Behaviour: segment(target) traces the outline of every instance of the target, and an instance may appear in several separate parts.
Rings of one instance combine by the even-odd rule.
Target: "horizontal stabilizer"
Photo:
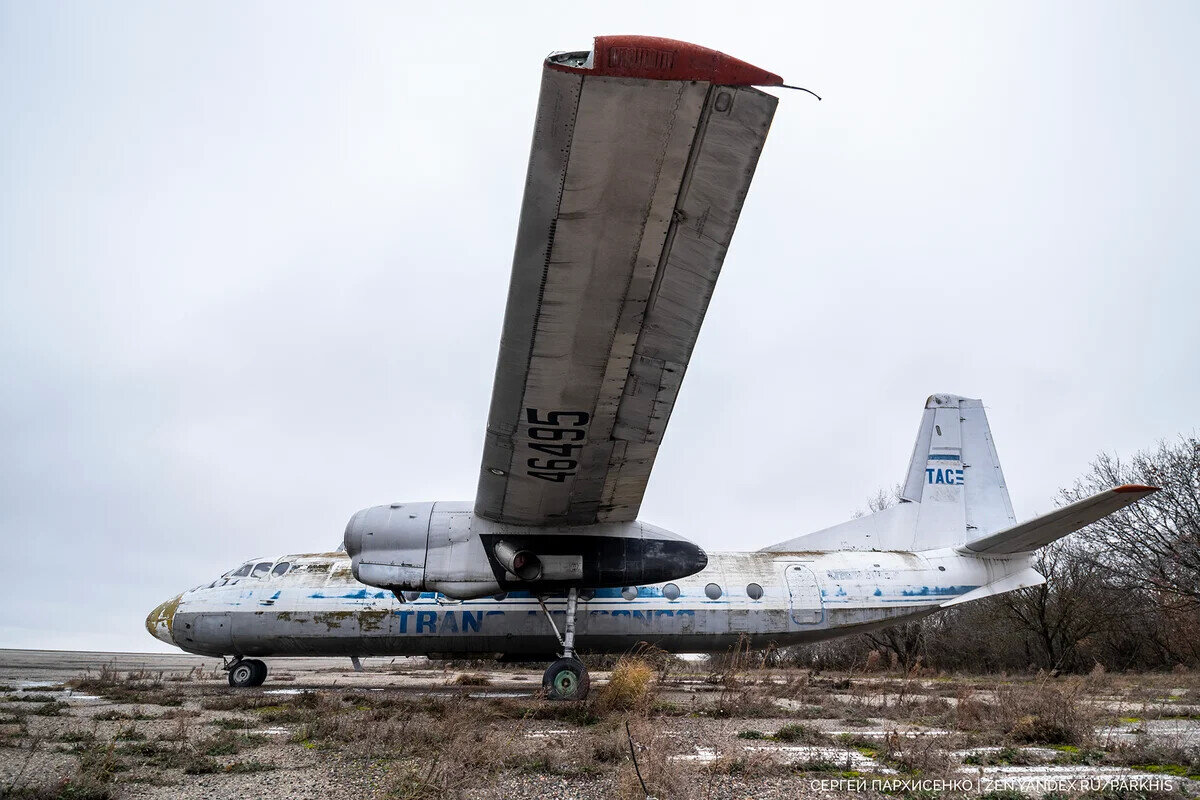
[[[992,556],[1030,552],[1072,533],[1159,490],[1156,486],[1124,485],[1106,491],[1025,522],[969,542],[957,550],[964,555],[983,555]]]
[[[956,597],[941,604],[943,608],[1025,588],[1042,585],[1046,582],[1046,578],[1030,566],[1019,572],[1015,573]]]

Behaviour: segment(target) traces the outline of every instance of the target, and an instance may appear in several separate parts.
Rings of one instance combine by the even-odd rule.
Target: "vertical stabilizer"
[[[1015,518],[982,401],[945,394],[937,394],[928,398],[902,492],[903,499],[920,505],[912,549],[919,550],[957,545],[1015,524]]]
[[[763,549],[776,552],[851,550],[920,551],[960,546],[1015,525],[1015,519],[982,401],[946,394],[935,394],[928,398],[898,505]]]

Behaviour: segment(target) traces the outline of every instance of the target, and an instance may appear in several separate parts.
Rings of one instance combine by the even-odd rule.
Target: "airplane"
[[[600,35],[590,51],[552,53],[545,60],[477,492],[473,502],[399,502],[363,509],[350,518],[340,550],[252,560],[155,608],[145,621],[151,635],[188,652],[224,658],[231,687],[259,686],[267,677],[266,656],[362,656],[554,658],[542,677],[545,697],[578,701],[589,694],[590,676],[578,653],[621,653],[644,641],[669,652],[720,652],[744,640],[752,647],[784,646],[868,631],[934,613],[941,608],[1044,583],[1031,563],[1036,550],[1157,490],[1154,486],[1121,486],[1017,524],[981,400],[945,394],[928,397],[898,505],[753,552],[707,552],[683,536],[637,519],[645,489],[777,105],[777,98],[757,87],[785,87],[782,77],[714,50],[665,38]]]

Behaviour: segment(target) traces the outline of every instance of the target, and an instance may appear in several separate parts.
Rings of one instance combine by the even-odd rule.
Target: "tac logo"
[[[932,485],[964,485],[964,474],[963,469],[937,468],[927,468],[927,484]]]

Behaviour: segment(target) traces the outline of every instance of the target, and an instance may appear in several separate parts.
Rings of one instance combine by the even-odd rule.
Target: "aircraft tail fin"
[[[899,505],[766,548],[770,551],[816,550],[823,551],[845,549],[918,551],[954,547],[1015,525],[1015,518],[982,402],[949,394],[934,394],[927,399],[913,453],[901,490]]]
[[[901,494],[903,500],[920,504],[911,550],[923,550],[957,545],[1015,524],[1015,517],[982,401],[946,394],[935,394],[928,398]]]
[[[1029,553],[1106,516],[1158,490],[1151,486],[1129,485],[1114,488],[1017,525],[982,401],[946,394],[935,394],[928,398],[898,504],[875,513],[764,548],[772,552],[871,550],[919,551],[954,548],[964,556],[996,556]]]
[[[963,555],[992,556],[1031,552],[1078,530],[1159,490],[1155,487],[1139,485],[1123,485],[1089,497],[1017,525],[971,540],[957,550]]]

